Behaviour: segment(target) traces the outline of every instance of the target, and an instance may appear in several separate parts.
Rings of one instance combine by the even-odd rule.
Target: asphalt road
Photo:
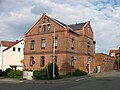
[[[120,78],[116,77],[104,77],[100,78],[94,78],[86,80],[81,80],[69,82],[61,83],[48,84],[32,83],[16,82],[4,82],[0,83],[0,90],[113,90],[117,89],[115,90],[120,90]]]
[[[0,90],[113,90],[117,89],[115,90],[120,90],[120,72],[115,73],[117,74],[112,73],[111,75],[109,72],[109,74],[105,76],[105,73],[104,76],[95,78],[83,79],[82,80],[77,78],[76,78],[72,80],[72,79],[68,82],[62,81],[64,82],[59,83],[59,81],[58,79],[58,83],[39,83],[39,81],[36,83],[31,81],[27,82],[20,81],[18,80],[19,81],[15,80],[5,80],[3,82],[1,78],[0,83]]]

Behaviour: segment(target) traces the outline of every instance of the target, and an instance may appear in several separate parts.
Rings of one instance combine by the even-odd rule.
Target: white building
[[[0,46],[0,69],[2,70],[6,70],[8,68],[12,68],[18,70],[22,70],[23,68],[23,63],[21,63],[21,60],[25,59],[24,58],[24,40],[23,39],[19,41],[17,39],[15,42],[7,41],[1,41]]]

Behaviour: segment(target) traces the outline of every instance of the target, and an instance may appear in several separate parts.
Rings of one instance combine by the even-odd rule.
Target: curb
[[[81,77],[69,78],[56,80],[48,80],[50,81],[44,80],[28,80],[24,81],[24,83],[28,83],[39,84],[56,84],[67,83],[74,82],[72,81],[77,82],[83,80],[88,80],[92,78],[91,76],[89,77],[83,76],[85,77]]]

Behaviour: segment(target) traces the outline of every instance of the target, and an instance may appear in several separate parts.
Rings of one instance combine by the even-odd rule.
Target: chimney
[[[43,13],[43,15],[46,15],[46,13]]]
[[[17,42],[19,42],[19,40],[14,41]]]

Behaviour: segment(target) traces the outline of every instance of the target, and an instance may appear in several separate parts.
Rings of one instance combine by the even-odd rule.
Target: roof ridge
[[[52,17],[48,16],[46,17],[48,17],[56,22],[65,28],[66,26],[67,28],[67,25],[56,19]]]
[[[67,26],[71,25],[75,25],[82,24],[86,24],[88,22],[84,22],[82,23],[78,23],[70,24]]]

